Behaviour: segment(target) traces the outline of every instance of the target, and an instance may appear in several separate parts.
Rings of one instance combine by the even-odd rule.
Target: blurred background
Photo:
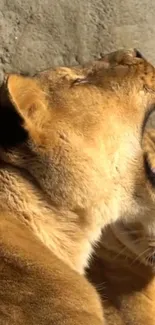
[[[75,65],[94,58],[99,57],[103,54],[123,47],[129,48],[134,47],[138,48],[148,60],[155,64],[155,0],[55,0],[0,0],[0,72],[2,76],[2,71],[19,71],[32,73],[52,66],[61,65]]]

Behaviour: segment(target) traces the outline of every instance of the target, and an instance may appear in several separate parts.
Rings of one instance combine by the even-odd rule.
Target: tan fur
[[[102,231],[102,236],[100,242],[95,251],[94,258],[88,271],[88,276],[90,280],[96,287],[101,297],[107,325],[155,325],[155,130],[150,129],[146,129],[146,123],[142,127],[142,137],[141,141],[143,153],[139,155],[139,160],[135,160],[132,169],[135,179],[134,183],[130,184],[132,188],[132,200],[134,209],[127,209],[124,214],[120,214],[121,218],[110,224]],[[151,108],[150,113],[154,110],[155,86],[154,80],[155,76],[155,69],[151,67],[145,60],[145,67],[141,64],[137,67],[130,67],[138,73],[141,71],[141,80],[148,80],[144,87],[152,96]],[[123,175],[127,184],[129,182],[128,175]],[[122,204],[128,204],[122,196]],[[131,85],[131,89],[135,90],[135,86]],[[134,119],[134,112],[132,109],[133,117]],[[131,199],[129,194],[128,201]],[[135,169],[138,171],[134,174]],[[149,114],[148,115],[145,122],[147,121]]]
[[[83,273],[92,252],[92,247],[99,238],[102,229],[107,225],[119,221],[146,222],[146,213],[142,213],[142,209],[149,210],[151,221],[154,204],[154,195],[147,179],[143,161],[144,153],[141,145],[142,135],[142,126],[146,115],[155,101],[154,68],[144,60],[138,57],[136,51],[118,51],[84,67],[50,69],[33,77],[26,77],[18,75],[8,75],[0,91],[0,155],[1,159],[0,176],[0,240],[1,244],[0,285],[0,318],[3,324],[30,324],[85,325],[89,324],[98,325],[104,323],[99,299],[93,287],[79,273]],[[143,195],[140,201],[136,195]]]

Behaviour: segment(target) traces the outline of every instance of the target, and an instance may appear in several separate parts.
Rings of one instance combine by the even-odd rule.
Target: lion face
[[[134,51],[118,51],[106,56],[102,59],[84,67],[51,69],[37,74],[33,78],[20,75],[8,75],[1,89],[0,100],[0,153],[3,161],[23,169],[37,182],[47,198],[56,206],[76,212],[80,211],[81,219],[88,212],[93,212],[97,222],[103,224],[113,222],[120,218],[134,218],[148,205],[154,201],[154,194],[150,194],[147,175],[144,163],[144,151],[142,145],[146,118],[150,113],[155,102],[155,69],[141,57],[138,52]]]

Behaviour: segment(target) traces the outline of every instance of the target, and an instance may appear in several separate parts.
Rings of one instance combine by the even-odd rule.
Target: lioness
[[[109,224],[103,231],[100,243],[96,249],[93,262],[89,271],[89,277],[98,290],[102,298],[106,322],[107,325],[155,325],[155,187],[155,131],[146,127],[149,116],[155,108],[155,69],[138,53],[139,58],[133,59],[131,63],[120,61],[117,51],[106,58],[109,66],[108,77],[110,81],[108,84],[108,91],[111,95],[110,104],[115,106],[115,111],[112,112],[111,117],[115,126],[112,127],[113,135],[111,142],[118,156],[113,156],[111,172],[116,169],[116,177],[113,178],[115,185],[115,194],[118,198],[119,205],[116,209],[120,215],[119,219]],[[121,119],[125,119],[124,126],[126,129],[126,136],[131,146],[129,151],[127,147],[116,144],[116,136],[115,127],[118,128],[118,133],[121,138],[125,132],[120,124]],[[127,168],[126,162],[122,161],[121,168],[118,161],[122,159],[120,153],[123,149],[131,157]],[[147,108],[143,122],[137,122],[145,108]],[[123,195],[120,189],[123,187],[127,196]],[[109,131],[107,134],[107,142],[109,138]],[[133,131],[132,136],[130,131],[132,128]]]
[[[99,325],[104,323],[100,301],[95,290],[84,278],[83,273],[95,244],[104,226],[120,220],[146,220],[146,214],[142,212],[144,208],[148,211],[153,205],[154,195],[144,167],[144,155],[142,147],[143,127],[155,101],[154,86],[155,70],[141,58],[137,50],[117,52],[84,67],[66,68],[58,68],[42,72],[33,77],[12,74],[6,77],[0,91],[0,235],[0,316],[1,324],[35,324]]]

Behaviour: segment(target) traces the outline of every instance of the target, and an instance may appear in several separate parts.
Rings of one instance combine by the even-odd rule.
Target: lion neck
[[[19,218],[19,220],[23,222],[23,226],[28,226],[33,232],[45,245],[49,249],[58,257],[78,272],[83,273],[90,254],[91,254],[93,242],[100,236],[100,227],[95,225],[93,222],[91,223],[89,218],[80,211],[73,212],[66,209],[60,208],[49,202],[45,195],[31,177],[25,173],[25,172],[8,165],[1,165],[0,170],[0,206],[1,212],[5,212],[11,213],[13,218]]]

